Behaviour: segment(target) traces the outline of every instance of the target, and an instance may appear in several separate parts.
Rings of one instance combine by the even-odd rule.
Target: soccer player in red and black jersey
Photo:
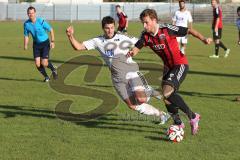
[[[219,53],[218,55],[219,49],[219,47],[223,48],[225,50],[225,54],[224,56],[225,58],[228,57],[229,53],[230,53],[230,49],[227,49],[220,39],[221,39],[222,35],[222,30],[223,26],[222,19],[222,10],[220,6],[219,5],[219,0],[212,0],[211,3],[213,10],[213,20],[212,25],[213,37],[215,45],[215,54],[214,54],[208,57],[213,58],[219,58]]]
[[[120,6],[121,5],[116,5],[115,9],[116,7],[116,12],[119,20],[118,23],[119,23],[117,31],[118,30],[120,32],[125,33],[127,32],[128,22],[127,16],[122,10]]]
[[[169,113],[171,114],[175,124],[183,128],[185,127],[178,114],[178,109],[180,109],[188,116],[192,130],[193,135],[197,133],[198,129],[198,123],[200,119],[200,115],[191,111],[191,110],[181,97],[177,92],[181,83],[185,79],[188,69],[188,63],[187,59],[185,55],[181,53],[176,37],[185,36],[189,33],[190,34],[199,39],[206,44],[210,44],[212,40],[211,38],[206,38],[198,32],[192,28],[190,29],[183,27],[179,27],[169,24],[158,25],[158,19],[156,11],[152,9],[145,9],[140,15],[140,19],[143,24],[144,30],[142,33],[141,37],[134,47],[128,54],[128,56],[133,56],[137,54],[142,47],[148,46],[163,60],[164,64],[164,71],[162,81],[162,96],[163,94],[165,104]]]

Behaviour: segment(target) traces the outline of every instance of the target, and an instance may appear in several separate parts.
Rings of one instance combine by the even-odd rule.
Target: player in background
[[[237,18],[236,23],[238,30],[238,42],[237,42],[239,46],[240,44],[240,5],[237,9],[238,20]],[[240,96],[238,96],[237,98],[236,96],[236,101],[240,101]]]
[[[212,27],[213,37],[215,45],[215,54],[214,54],[208,57],[213,58],[219,58],[219,47],[223,48],[225,52],[225,53],[224,57],[227,58],[230,52],[230,49],[226,48],[226,47],[221,40],[222,34],[223,25],[222,18],[222,10],[219,4],[219,0],[212,0],[211,3],[213,10],[213,16]]]
[[[190,11],[188,11],[185,5],[185,1],[184,0],[180,0],[179,3],[179,10],[176,11],[172,19],[173,22],[172,23],[173,25],[185,27],[192,28],[192,23],[193,21]],[[180,47],[181,53],[185,54],[186,45],[188,41],[187,36],[183,36],[185,37],[177,37],[177,41],[178,41]]]
[[[116,5],[115,8],[116,8],[116,12],[118,19],[118,28],[117,30],[118,32],[127,33],[128,23],[127,15],[123,12],[120,5]]]
[[[82,42],[77,41],[74,37],[74,30],[72,26],[67,28],[66,33],[73,48],[79,51],[97,49],[108,66],[111,72],[112,83],[113,83],[115,89],[119,95],[128,106],[131,109],[137,111],[142,114],[148,115],[155,116],[161,119],[161,123],[164,124],[170,116],[164,112],[157,109],[151,105],[146,102],[149,100],[148,96],[156,96],[158,99],[160,94],[153,90],[154,89],[147,90],[139,76],[139,68],[137,64],[131,57],[127,58],[126,55],[131,47],[136,43],[138,39],[133,37],[131,38],[123,34],[115,33],[115,22],[113,18],[109,16],[102,18],[102,27],[104,34],[95,38]]]
[[[57,77],[57,71],[49,60],[49,56],[50,48],[53,49],[55,46],[54,40],[55,41],[53,28],[43,19],[38,17],[36,17],[36,10],[34,7],[30,6],[27,10],[27,14],[29,18],[29,19],[24,22],[24,50],[28,49],[29,38],[29,34],[31,34],[33,41],[33,55],[35,60],[35,64],[38,70],[44,77],[44,82],[48,82],[50,79],[45,70],[45,67],[51,69],[54,79],[58,78]],[[51,39],[49,43],[49,40],[48,33],[46,32],[50,32],[50,35]]]
[[[237,9],[238,20],[237,18],[236,23],[238,30],[238,43],[240,46],[240,5]]]
[[[179,127],[184,128],[185,126],[181,120],[178,111],[178,109],[182,110],[188,117],[190,121],[191,130],[193,135],[197,134],[198,128],[198,123],[200,119],[200,115],[193,112],[178,93],[178,89],[185,78],[187,74],[188,70],[188,63],[187,59],[185,55],[181,54],[176,37],[185,36],[188,34],[190,34],[199,39],[206,44],[211,44],[211,38],[206,38],[198,32],[192,28],[188,29],[188,28],[178,26],[174,26],[169,24],[158,25],[158,19],[156,11],[152,9],[145,9],[140,15],[140,19],[143,25],[144,29],[141,36],[140,40],[136,43],[134,48],[129,52],[127,56],[135,56],[144,46],[148,46],[163,60],[164,64],[164,68],[162,82],[162,93],[166,107],[168,111],[172,116],[175,125],[179,125]]]

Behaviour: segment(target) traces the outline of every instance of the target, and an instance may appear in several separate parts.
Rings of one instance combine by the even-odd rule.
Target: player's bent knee
[[[139,91],[135,91],[135,97],[138,102],[138,103],[143,104],[141,103],[146,103],[148,98],[147,97],[145,92],[141,90]]]
[[[38,69],[41,65],[40,63],[36,63],[35,61],[35,65]]]
[[[140,104],[148,102],[147,101],[147,97],[137,97],[137,100]]]
[[[172,96],[170,95],[174,93],[174,88],[172,86],[168,85],[165,85],[164,84],[163,89],[162,93],[165,100],[169,97]]]
[[[48,63],[49,62],[46,61],[42,62],[42,65],[45,67],[49,66],[48,65]]]

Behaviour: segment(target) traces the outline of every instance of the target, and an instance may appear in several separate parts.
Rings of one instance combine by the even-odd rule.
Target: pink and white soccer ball
[[[167,133],[167,135],[170,141],[177,142],[179,142],[183,140],[184,134],[184,130],[180,127],[177,125],[172,125],[168,128]]]

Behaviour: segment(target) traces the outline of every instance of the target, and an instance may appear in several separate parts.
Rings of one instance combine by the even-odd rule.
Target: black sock
[[[218,56],[219,48],[219,44],[217,44],[219,43],[215,44],[215,55]]]
[[[181,125],[182,122],[178,113],[178,108],[173,104],[168,104],[170,105],[166,105],[166,107],[168,111],[171,115],[174,121],[174,124],[179,125]]]
[[[196,115],[191,110],[181,97],[181,96],[175,93],[174,93],[166,100],[168,100],[175,105],[180,109],[187,115],[189,119],[194,119]]]
[[[42,64],[40,67],[37,67],[38,70],[45,78],[49,76],[47,74],[44,67],[43,66]]]
[[[48,62],[48,66],[47,66],[52,72],[56,70],[50,61]]]
[[[219,46],[225,50],[226,52],[227,49],[224,44],[220,41]]]

